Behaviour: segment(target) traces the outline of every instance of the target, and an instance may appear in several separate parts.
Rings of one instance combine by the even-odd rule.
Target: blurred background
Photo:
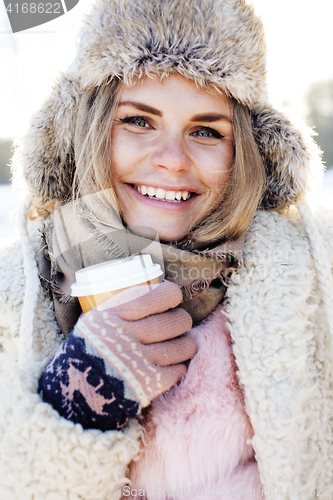
[[[262,18],[266,31],[268,51],[268,85],[273,103],[282,104],[290,108],[293,113],[303,118],[318,133],[316,140],[324,152],[323,157],[327,170],[325,174],[322,188],[316,196],[323,202],[333,205],[333,68],[332,59],[333,37],[333,0],[327,0],[268,0],[253,0],[254,6]],[[13,139],[23,135],[27,129],[30,117],[48,95],[53,83],[59,72],[66,70],[73,58],[76,50],[77,36],[82,18],[89,9],[92,0],[82,0],[67,14],[45,24],[16,34],[12,33],[5,9],[4,3],[0,0],[0,66],[1,70],[0,89],[0,238],[12,235],[14,226],[9,213],[21,202],[9,187],[10,173],[9,163]]]

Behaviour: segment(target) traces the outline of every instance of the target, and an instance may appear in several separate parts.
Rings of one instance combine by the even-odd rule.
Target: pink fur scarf
[[[201,324],[191,330],[190,334],[197,342],[198,352],[190,363],[187,374],[179,385],[154,400],[145,422],[147,437],[147,444],[142,446],[142,453],[138,461],[131,464],[129,474],[131,489],[144,490],[144,494],[151,500],[158,499],[189,497],[193,500],[207,495],[211,498],[220,498],[232,495],[231,490],[244,490],[243,497],[250,488],[252,498],[262,498],[258,468],[250,441],[253,435],[253,430],[245,409],[243,394],[238,384],[235,361],[231,348],[231,341],[222,307],[220,304]]]

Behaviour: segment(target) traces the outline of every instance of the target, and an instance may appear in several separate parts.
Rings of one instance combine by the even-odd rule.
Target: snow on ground
[[[17,233],[17,229],[15,229],[15,221],[12,219],[15,211],[19,205],[20,201],[17,196],[14,195],[10,184],[2,185],[0,184],[0,239],[9,238],[13,236]],[[327,206],[327,205],[333,208],[333,168],[325,172],[323,186],[313,197],[314,202]]]

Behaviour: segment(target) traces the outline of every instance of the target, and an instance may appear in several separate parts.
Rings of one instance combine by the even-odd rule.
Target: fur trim
[[[14,171],[14,177],[23,177],[33,194],[35,199],[43,204],[51,200],[65,200],[71,196],[75,171],[74,144],[74,138],[80,93],[78,82],[63,74],[59,79],[48,98],[42,107],[32,118],[29,132],[22,142],[16,149],[13,159]]]
[[[36,200],[44,204],[51,199],[64,200],[70,198],[75,171],[74,144],[75,126],[81,95],[88,88],[97,87],[116,77],[129,84],[146,75],[163,77],[173,72],[178,72],[204,88],[212,84],[248,107],[252,113],[254,134],[267,170],[267,190],[261,203],[264,209],[284,208],[296,202],[313,184],[313,178],[323,169],[310,133],[300,132],[285,116],[268,104],[265,63],[266,49],[262,24],[251,6],[244,0],[97,0],[82,29],[77,55],[67,75],[61,77],[51,95],[42,108],[33,118],[30,131],[13,158],[14,165],[23,171],[23,175]]]
[[[83,88],[100,85],[111,76],[116,75],[129,85],[135,78],[153,74],[166,75],[176,71],[204,87],[209,83],[215,85],[248,106],[259,100],[266,89],[266,72],[265,68],[266,50],[264,31],[260,20],[249,5],[243,0],[206,0],[202,1],[184,0],[161,0],[157,1],[145,0],[98,0],[95,5],[84,27],[77,59],[77,71],[82,80]]]
[[[323,172],[323,166],[320,158],[321,152],[312,138],[312,130],[301,123],[296,129],[287,115],[266,104],[257,106],[252,112],[252,126],[254,136],[265,165],[267,178],[267,187],[261,205],[265,209],[272,209],[276,208],[283,209],[293,204],[316,186],[322,178]]]

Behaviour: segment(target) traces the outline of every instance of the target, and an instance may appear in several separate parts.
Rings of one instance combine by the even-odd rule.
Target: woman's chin
[[[170,243],[174,241],[179,241],[185,238],[185,237],[189,232],[191,228],[189,225],[182,222],[178,224],[174,222],[170,222],[170,224],[161,223],[161,221],[154,218],[154,220],[145,218],[129,217],[128,218],[124,217],[125,224],[130,231],[138,236],[152,240],[156,240],[157,237],[162,243]]]
[[[186,231],[172,227],[168,228],[163,227],[163,228],[158,227],[158,224],[150,223],[143,224],[134,224],[136,225],[129,224],[128,227],[132,233],[136,234],[136,235],[150,239],[156,239],[156,237],[163,243],[169,243],[182,240],[188,233],[190,230]]]

